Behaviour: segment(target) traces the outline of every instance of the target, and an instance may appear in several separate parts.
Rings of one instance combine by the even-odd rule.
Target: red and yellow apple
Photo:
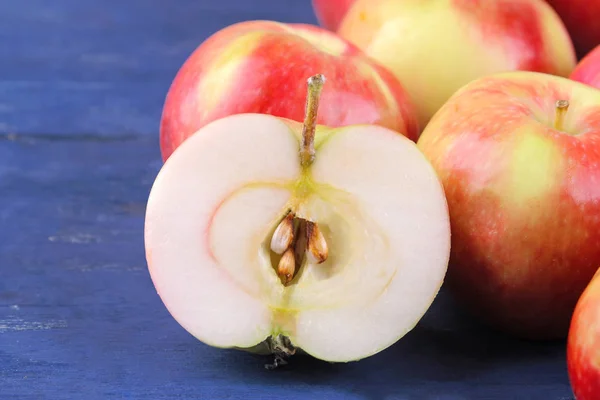
[[[571,79],[584,83],[597,88],[600,88],[600,45],[596,47],[581,60],[579,62],[570,76]]]
[[[394,130],[416,141],[419,131],[415,108],[400,82],[388,71],[367,57],[364,53],[335,34],[319,27],[300,24],[285,24],[268,21],[248,21],[229,26],[212,35],[195,50],[179,70],[166,96],[160,127],[161,150],[164,160],[188,137],[211,121],[237,113],[261,113],[301,121],[303,117],[305,89],[302,83],[317,71],[322,72],[331,79],[322,94],[321,106],[317,122],[322,125],[337,127],[358,124],[375,124]]]
[[[600,269],[596,274],[584,291],[577,304],[572,317],[567,344],[567,366],[572,389],[577,400],[595,400],[600,399]]]
[[[334,31],[336,31],[341,21],[350,7],[357,0],[312,0],[313,9],[320,24],[327,29]]]
[[[531,339],[564,338],[577,300],[600,264],[600,90],[565,78],[536,72],[515,71],[482,77],[461,88],[439,111],[424,130],[417,145],[432,163],[443,183],[450,210],[452,233],[452,252],[447,281],[449,289],[470,309],[483,320],[510,333]]]
[[[417,106],[421,126],[425,125],[431,117],[455,91],[472,80],[493,73],[517,70],[529,70],[549,73],[561,76],[568,76],[576,62],[572,43],[561,20],[551,7],[542,0],[456,0],[434,1],[408,0],[358,0],[350,9],[341,23],[338,34],[356,45],[389,69],[401,80]]]
[[[600,0],[546,0],[557,12],[565,24],[575,45],[579,57],[583,57],[591,50],[600,43]]]

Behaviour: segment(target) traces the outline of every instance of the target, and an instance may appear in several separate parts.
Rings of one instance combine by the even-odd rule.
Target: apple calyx
[[[310,263],[317,264],[323,263],[328,258],[328,246],[326,240],[317,223],[297,216],[294,210],[289,210],[285,217],[280,222],[272,236],[270,248],[275,254],[281,255],[276,268],[277,274],[284,286],[289,285],[296,275],[297,270],[301,266],[305,256]],[[324,75],[318,74],[307,79],[308,86],[300,152],[300,164],[306,170],[312,164],[315,158],[315,151],[314,142],[319,102],[325,79]]]
[[[284,366],[288,364],[287,359],[292,356],[296,353],[296,349],[291,342],[289,338],[283,335],[278,335],[276,336],[269,336],[266,341],[266,344],[270,353],[274,356],[272,363],[265,364],[265,368],[268,370],[273,370],[281,366]]]
[[[555,104],[555,113],[554,128],[562,131],[564,124],[564,120],[570,104],[568,100],[558,100]]]

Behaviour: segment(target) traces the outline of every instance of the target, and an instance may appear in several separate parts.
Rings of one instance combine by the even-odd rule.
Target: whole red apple
[[[571,79],[599,88],[600,88],[600,45],[596,47],[581,60],[577,65],[570,76]]]
[[[600,0],[546,0],[557,12],[565,24],[576,47],[577,53],[580,58],[586,55],[592,49],[600,43]]]
[[[412,0],[357,0],[344,17],[337,33],[362,49],[371,57],[389,69],[401,81],[416,105],[420,126],[424,127],[432,116],[456,90],[474,79],[494,73],[518,70],[536,71],[567,77],[574,68],[576,61],[573,45],[565,27],[555,11],[542,0],[456,0],[434,1]]]
[[[567,366],[573,392],[577,400],[595,400],[600,399],[600,271],[599,269],[580,298],[573,314],[567,344]]]
[[[312,0],[312,5],[316,16],[322,26],[329,30],[336,31],[341,21],[348,10],[356,0]]]
[[[195,50],[179,70],[167,94],[163,110],[160,133],[162,155],[164,160],[188,137],[211,121],[234,114],[245,113],[262,113],[298,121],[303,121],[305,89],[303,82],[317,71],[329,77],[330,82],[323,90],[317,124],[335,127],[357,124],[377,124],[397,131],[415,141],[420,132],[414,108],[401,83],[388,71],[366,56],[363,52],[331,32],[318,27],[301,24],[285,24],[268,21],[248,21],[229,26],[212,35]]]
[[[450,211],[452,231],[452,252],[447,281],[449,289],[470,309],[483,320],[510,333],[532,339],[566,338],[572,312],[579,297],[600,264],[600,90],[565,78],[536,72],[514,71],[479,78],[457,91],[433,118],[420,137],[418,145],[434,166],[444,185]]]

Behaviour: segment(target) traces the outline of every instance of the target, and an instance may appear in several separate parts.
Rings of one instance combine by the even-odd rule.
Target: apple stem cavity
[[[555,113],[554,128],[558,130],[563,130],[564,120],[570,104],[568,100],[558,100],[555,105]]]
[[[302,142],[300,154],[301,164],[304,168],[308,166],[314,161],[315,154],[314,141],[319,103],[321,94],[325,81],[325,76],[322,74],[318,74],[308,78],[307,83],[308,87],[302,136]]]

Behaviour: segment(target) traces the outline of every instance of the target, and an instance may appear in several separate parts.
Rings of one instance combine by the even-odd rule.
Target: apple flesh
[[[600,89],[600,45],[599,45],[583,58],[577,65],[570,76],[571,79],[581,82]]]
[[[338,31],[339,35],[356,45],[395,74],[409,93],[418,108],[420,126],[424,127],[432,116],[456,90],[474,79],[494,73],[517,70],[529,70],[567,76],[574,67],[576,60],[572,44],[564,25],[552,8],[541,0],[459,0],[437,1],[407,0],[357,0],[345,16]]]
[[[163,166],[154,183],[147,204],[145,244],[148,267],[157,292],[173,317],[198,340],[217,348],[262,349],[284,358],[299,349],[317,358],[333,362],[356,361],[386,349],[413,328],[433,302],[446,274],[450,242],[449,218],[443,189],[432,167],[412,141],[387,128],[368,124],[335,128],[322,126],[310,127],[316,116],[309,113],[304,123],[265,114],[247,113],[228,116],[210,123],[182,143]],[[290,232],[282,227],[289,214],[318,226],[327,248],[324,260],[301,256],[314,244],[309,234],[288,248],[293,248],[295,265],[288,263],[287,252],[280,254],[291,242],[284,239]]]
[[[320,25],[329,30],[334,31],[338,29],[340,23],[348,10],[356,0],[312,0],[312,6]]]
[[[600,269],[596,274],[584,291],[577,304],[572,319],[567,344],[567,363],[569,376],[574,395],[577,400],[596,400],[600,398]]]
[[[186,61],[176,75],[166,96],[160,127],[160,144],[164,161],[188,137],[211,121],[236,113],[262,113],[290,119],[301,122],[304,115],[305,86],[299,83],[318,70],[332,79],[322,92],[322,104],[317,123],[333,127],[357,124],[376,124],[392,129],[416,141],[420,131],[414,107],[400,82],[388,71],[370,59],[361,51],[333,33],[321,28],[302,24],[285,24],[268,21],[249,21],[232,25],[217,32],[201,44]]]
[[[423,132],[417,145],[434,166],[444,186],[450,212],[452,231],[452,249],[447,281],[448,287],[470,309],[483,320],[508,332],[531,339],[565,338],[570,318],[578,298],[600,264],[600,91],[569,79],[534,72],[516,71],[481,78],[463,87],[443,106]]]
[[[596,46],[600,43],[600,0],[546,0],[557,12],[565,24],[575,45],[578,56],[583,57]]]

